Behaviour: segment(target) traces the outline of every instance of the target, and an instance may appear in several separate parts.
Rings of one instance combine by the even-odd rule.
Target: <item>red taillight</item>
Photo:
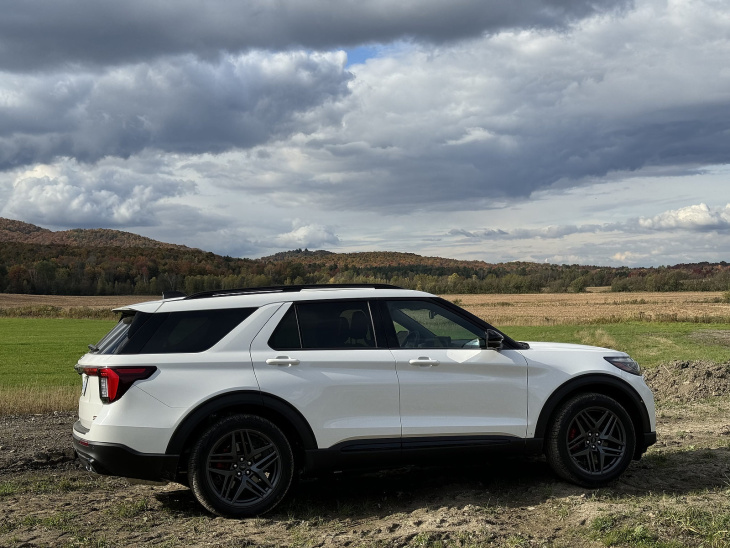
[[[99,391],[101,400],[106,403],[110,403],[119,399],[131,386],[135,381],[147,379],[156,371],[156,367],[116,367],[114,368],[85,368],[83,372],[90,376],[99,376]]]

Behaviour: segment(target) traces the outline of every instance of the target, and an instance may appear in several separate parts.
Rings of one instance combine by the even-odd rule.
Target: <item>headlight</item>
[[[622,357],[604,357],[604,359],[613,365],[626,372],[637,375],[641,375],[641,369],[638,363],[634,360],[627,356]]]

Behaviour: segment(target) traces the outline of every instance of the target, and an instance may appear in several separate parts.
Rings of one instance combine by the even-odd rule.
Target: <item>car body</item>
[[[120,308],[121,318],[117,326],[75,365],[83,380],[78,419],[73,428],[74,449],[91,471],[148,480],[174,480],[191,486],[198,500],[210,511],[225,516],[253,516],[272,509],[286,494],[295,474],[353,467],[378,468],[456,454],[478,458],[493,452],[544,453],[554,470],[564,479],[592,488],[615,479],[656,440],[655,403],[636,363],[621,351],[580,345],[515,341],[474,315],[429,293],[377,285],[289,286],[218,291],[170,297]]]

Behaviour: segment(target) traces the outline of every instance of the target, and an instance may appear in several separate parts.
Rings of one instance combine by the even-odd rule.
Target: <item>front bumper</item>
[[[645,453],[649,446],[655,444],[657,440],[657,436],[656,432],[643,433],[643,439],[641,444],[636,448],[636,456],[637,460],[643,453]]]
[[[141,453],[121,444],[94,442],[86,440],[82,437],[85,430],[78,421],[74,426],[73,433],[73,445],[78,457],[86,468],[99,474],[155,481],[176,479],[179,455],[153,454]]]

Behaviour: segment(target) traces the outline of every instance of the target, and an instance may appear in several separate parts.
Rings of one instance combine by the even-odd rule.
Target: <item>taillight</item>
[[[83,372],[90,376],[98,376],[100,397],[103,402],[110,403],[115,401],[122,397],[125,392],[130,388],[135,381],[147,379],[156,371],[156,367],[151,366],[149,367],[126,367],[104,368],[84,368]]]

